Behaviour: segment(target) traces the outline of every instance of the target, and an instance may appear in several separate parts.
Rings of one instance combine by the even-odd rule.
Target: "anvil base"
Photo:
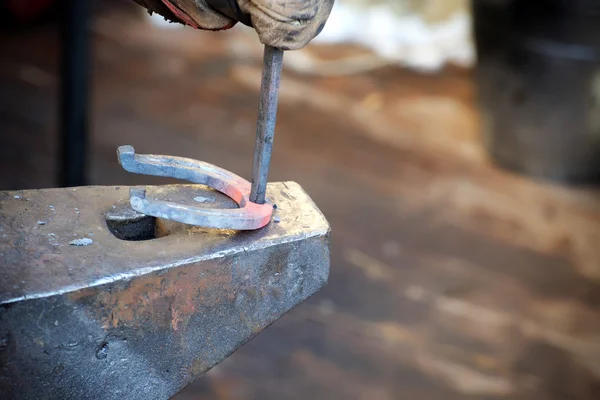
[[[296,183],[273,183],[266,194],[270,202],[277,205],[272,222],[263,229],[247,232],[202,229],[139,215],[128,208],[129,187],[90,187],[0,192],[0,391],[2,399],[168,399],[326,284],[329,271],[329,224],[307,195]],[[236,207],[230,199],[201,185],[148,186],[147,196],[157,199],[214,207]]]

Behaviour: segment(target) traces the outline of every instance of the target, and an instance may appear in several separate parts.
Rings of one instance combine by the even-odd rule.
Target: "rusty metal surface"
[[[200,184],[206,185],[228,196],[235,201],[239,208],[230,209],[208,208],[197,205],[186,205],[170,201],[154,200],[147,197],[145,189],[136,187],[130,190],[130,203],[132,208],[141,213],[159,218],[170,220],[192,225],[210,228],[242,230],[253,230],[262,228],[269,223],[273,212],[272,204],[261,204],[250,202],[251,183],[231,172],[208,163],[187,158],[158,155],[136,155],[133,146],[121,146],[118,150],[118,159],[123,168],[129,172],[140,174],[181,179]]]
[[[304,191],[296,183],[274,183],[268,187],[268,199],[277,205],[276,222],[259,231],[243,232],[206,229],[160,220],[140,225],[154,229],[146,239],[121,240],[113,235],[106,221],[127,221],[141,222],[144,216],[134,213],[128,217],[122,213],[127,208],[129,187],[90,187],[9,192],[0,192],[0,378],[2,399],[167,399],[326,284],[329,271],[329,225]],[[221,194],[198,184],[146,188],[153,198],[187,204],[201,201],[205,207],[235,207],[234,202]]]

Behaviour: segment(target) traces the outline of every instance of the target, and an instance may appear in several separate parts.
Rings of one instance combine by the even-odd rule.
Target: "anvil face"
[[[167,399],[229,355],[258,333],[325,285],[329,274],[329,224],[307,195],[296,183],[275,183],[268,186],[268,200],[277,205],[274,220],[263,229],[247,232],[202,229],[141,216],[128,209],[129,187],[90,187],[0,192],[0,394],[6,399]],[[181,203],[200,203],[207,207],[235,207],[230,199],[201,185],[148,187],[148,196]]]

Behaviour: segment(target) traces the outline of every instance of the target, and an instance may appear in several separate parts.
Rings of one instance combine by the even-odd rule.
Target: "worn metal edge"
[[[127,273],[115,274],[108,278],[98,279],[86,285],[81,284],[68,286],[61,290],[42,292],[36,295],[15,297],[4,300],[0,300],[0,306],[9,305],[17,302],[45,298],[60,295],[87,288],[92,288],[107,284],[135,279],[135,278],[168,269],[175,268],[200,262],[222,258],[244,252],[265,249],[267,245],[254,244],[254,245],[235,248],[228,251],[222,251],[209,255],[194,257],[158,267],[149,267],[137,269]],[[297,185],[311,202],[320,215],[326,228],[303,235],[299,234],[292,235],[271,241],[268,246],[284,244],[302,239],[308,239],[313,237],[324,236],[330,241],[331,226],[329,222],[302,186],[295,182],[291,181],[281,182],[282,184],[293,183]],[[13,191],[1,191],[5,193],[21,193],[27,190],[15,190]]]

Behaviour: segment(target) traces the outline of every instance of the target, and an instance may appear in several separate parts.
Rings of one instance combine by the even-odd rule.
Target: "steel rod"
[[[261,204],[265,203],[266,188],[268,180],[268,175],[271,158],[278,102],[278,94],[283,61],[283,50],[266,45],[264,51],[264,63],[258,112],[256,137],[250,201],[254,203]]]

